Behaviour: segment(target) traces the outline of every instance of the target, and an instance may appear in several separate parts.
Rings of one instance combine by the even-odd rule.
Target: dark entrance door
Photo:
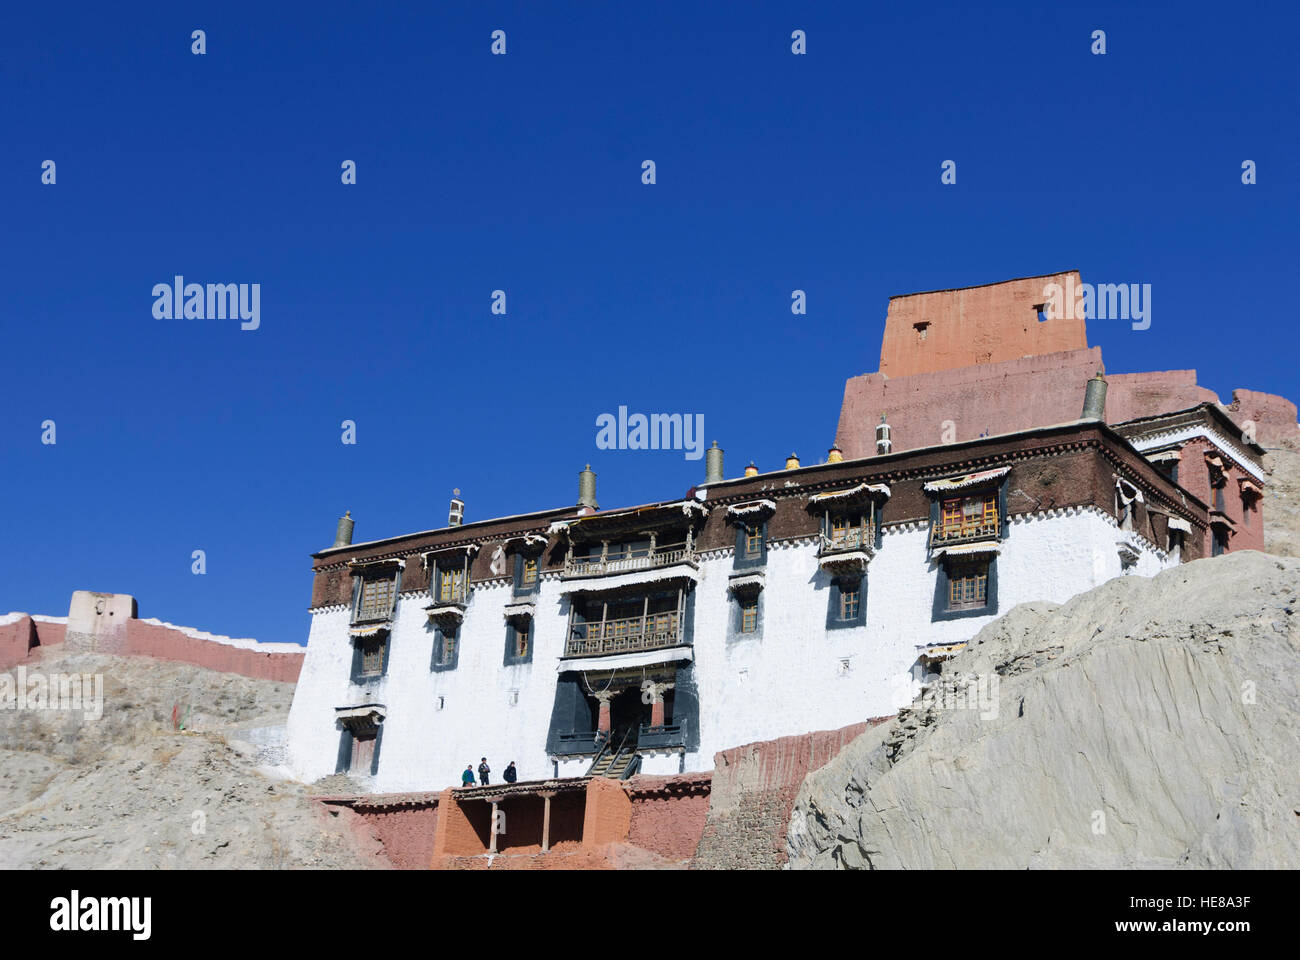
[[[650,705],[642,703],[641,690],[637,687],[629,687],[616,694],[611,701],[611,739],[615,748],[624,743],[630,746],[635,745],[640,725],[650,723]]]

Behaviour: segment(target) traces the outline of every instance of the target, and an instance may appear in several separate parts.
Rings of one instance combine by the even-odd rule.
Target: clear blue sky
[[[0,16],[0,226],[5,394],[0,426],[0,609],[63,615],[74,588],[134,593],[142,615],[268,641],[305,641],[312,551],[331,545],[336,517],[351,508],[360,541],[443,525],[451,488],[463,489],[469,520],[574,503],[578,470],[591,461],[605,508],[677,496],[703,477],[703,465],[674,452],[597,451],[595,417],[626,404],[631,411],[701,413],[736,474],[750,458],[771,470],[793,449],[816,461],[832,441],[845,377],[876,369],[888,296],[1076,268],[1092,281],[1152,283],[1152,328],[1094,321],[1088,330],[1113,372],[1191,367],[1226,401],[1235,386],[1296,396],[1297,93],[1295,4],[1238,4],[490,3],[412,4],[6,4]],[[191,281],[261,283],[261,329],[242,333],[236,321],[153,319],[151,287],[179,273]],[[791,316],[790,292],[807,290],[808,317]],[[491,31],[507,31],[507,55],[489,54]],[[490,314],[490,292],[507,291],[507,316]],[[793,29],[807,31],[808,55],[790,54]],[[190,54],[192,29],[207,31],[207,54]],[[1107,31],[1107,55],[1090,54],[1092,30]],[[357,421],[358,444],[340,443],[342,420]],[[357,161],[358,184],[340,184],[342,161]],[[1257,161],[1258,185],[1241,185],[1244,159]],[[939,183],[945,159],[958,162],[957,185]],[[191,574],[192,550],[206,550],[207,575]],[[657,185],[640,183],[644,159],[657,162]],[[43,420],[56,421],[57,444],[40,444]],[[40,184],[45,159],[57,162],[57,184]]]

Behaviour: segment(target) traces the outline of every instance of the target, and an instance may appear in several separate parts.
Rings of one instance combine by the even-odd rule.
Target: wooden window
[[[951,610],[976,608],[986,606],[988,602],[988,563],[969,563],[953,566],[950,571],[948,605]]]
[[[1222,525],[1217,523],[1212,525],[1212,556],[1218,556],[1227,552],[1228,548],[1228,530]]]
[[[538,571],[538,559],[525,557],[523,561],[521,580],[523,586],[530,586],[536,583]]]
[[[386,619],[390,616],[395,592],[395,581],[389,578],[367,580],[363,581],[357,616],[358,620]]]
[[[445,603],[452,602],[460,602],[464,600],[465,570],[459,566],[455,568],[440,568],[439,591],[438,600]]]
[[[362,641],[362,652],[361,675],[365,677],[374,677],[382,674],[386,649],[386,640],[381,638]]]
[[[525,622],[515,627],[515,647],[514,656],[521,658],[526,658],[528,654],[530,635],[530,625]]]
[[[855,620],[858,616],[860,608],[860,589],[857,585],[840,587],[840,620]]]
[[[998,533],[997,495],[993,493],[978,496],[943,500],[941,508],[940,538],[946,539]]]
[[[753,633],[757,631],[758,619],[758,602],[756,598],[754,599],[746,599],[740,601],[741,611],[741,633]]]
[[[445,664],[451,664],[455,658],[457,637],[455,633],[447,633],[442,635],[442,642],[441,649],[442,655],[440,663]]]
[[[744,552],[746,558],[753,558],[761,556],[763,545],[763,529],[761,525],[755,524],[746,527]]]

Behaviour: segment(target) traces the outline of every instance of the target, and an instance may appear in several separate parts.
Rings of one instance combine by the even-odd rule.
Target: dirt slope
[[[330,818],[307,800],[307,788],[278,777],[258,756],[266,730],[285,723],[294,685],[216,672],[184,664],[71,652],[54,646],[27,672],[101,674],[105,680],[103,717],[48,710],[0,711],[0,868],[177,868],[388,867],[376,841],[351,821]],[[189,716],[186,732],[173,731],[172,710],[177,703]]]

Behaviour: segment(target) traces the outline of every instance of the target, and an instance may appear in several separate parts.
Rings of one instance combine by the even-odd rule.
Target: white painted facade
[[[727,590],[734,563],[730,548],[699,555],[692,655],[699,702],[699,749],[684,755],[670,751],[643,754],[642,773],[711,770],[715,752],[741,744],[846,725],[895,712],[918,691],[912,671],[922,645],[967,641],[986,623],[1023,601],[1061,602],[1125,572],[1149,577],[1178,561],[1153,544],[1118,527],[1110,515],[1091,506],[1012,516],[997,561],[997,611],[986,616],[934,621],[931,616],[937,573],[928,548],[928,523],[918,522],[884,526],[881,546],[868,565],[864,626],[826,629],[830,576],[819,570],[815,539],[768,543],[758,635],[730,635],[727,626],[735,602]],[[461,771],[487,756],[496,783],[508,762],[515,761],[520,781],[586,773],[590,758],[558,762],[547,753],[547,739],[568,623],[568,580],[547,572],[535,597],[531,663],[504,665],[507,605],[516,603],[509,578],[474,583],[460,632],[457,667],[437,673],[430,668],[436,632],[426,619],[427,592],[400,592],[393,618],[386,675],[363,686],[351,682],[350,608],[341,605],[312,610],[306,655],[288,722],[289,762],[294,775],[308,782],[335,773],[340,739],[336,709],[380,703],[384,716],[378,772],[367,786],[377,792],[433,790],[459,784]],[[1131,558],[1127,572],[1121,560],[1122,542]]]

